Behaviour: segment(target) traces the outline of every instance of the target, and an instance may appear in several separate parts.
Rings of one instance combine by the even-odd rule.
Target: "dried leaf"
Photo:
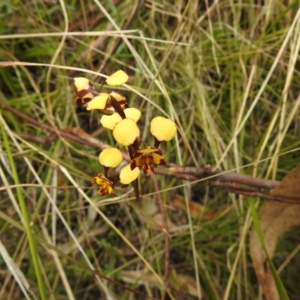
[[[148,285],[160,287],[160,283],[158,282],[156,277],[152,274],[146,273],[145,271],[141,270],[135,270],[133,271],[121,271],[120,273],[120,277],[124,282],[133,284],[133,283],[138,285],[139,286],[146,284]]]
[[[299,205],[300,203],[300,165],[296,167],[290,172],[285,176],[278,186],[273,190],[271,194],[274,196],[280,196],[284,197],[297,198],[299,197]]]
[[[272,258],[274,254],[278,238],[288,230],[300,224],[300,164],[290,172],[271,193],[271,195],[289,198],[299,198],[299,204],[294,204],[269,201],[263,204],[259,213],[260,226],[262,231],[267,252],[270,258]],[[267,300],[278,300],[280,299],[272,273],[266,260],[266,257],[260,241],[255,229],[253,229],[250,236],[250,252],[256,274],[260,285]]]
[[[220,215],[221,212],[225,212],[223,207],[214,211],[210,210],[205,206],[192,200],[189,200],[188,202],[191,215],[192,218],[199,218],[200,215],[205,220],[210,220],[215,218]],[[186,210],[186,204],[185,199],[182,195],[176,194],[174,198],[172,200],[172,206],[176,209]]]
[[[187,298],[187,294],[198,298],[197,284],[194,278],[186,274],[177,273],[174,268],[171,272],[170,285],[173,289],[179,293],[180,293],[180,297],[176,299],[183,299]]]
[[[164,219],[162,214],[160,213],[158,213],[153,216],[153,222],[155,226],[154,228],[159,229],[157,230],[162,230],[162,229],[164,226]],[[168,230],[171,231],[176,229],[177,227],[172,221],[168,219],[167,222]]]

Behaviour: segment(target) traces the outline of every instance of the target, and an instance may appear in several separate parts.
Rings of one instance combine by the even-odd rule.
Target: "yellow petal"
[[[89,110],[100,109],[105,109],[105,108],[109,95],[105,93],[100,93],[99,95],[95,97],[89,102],[88,103],[86,108],[89,112]]]
[[[125,71],[120,70],[114,73],[106,79],[106,84],[111,85],[121,85],[128,81],[129,76],[124,72]]]
[[[164,157],[158,154],[154,153],[152,155],[153,159],[153,163],[157,164],[158,165],[166,165],[167,163]]]
[[[126,118],[134,120],[136,122],[140,119],[141,115],[141,114],[140,110],[139,110],[135,108],[128,108],[124,110],[124,112],[126,116]]]
[[[144,160],[145,160],[143,156],[144,155],[138,155],[132,159],[130,163],[131,169],[135,169],[134,168],[143,166]]]
[[[131,119],[124,119],[115,125],[115,126],[113,130],[113,135],[116,141],[121,144],[127,146],[132,145],[136,139],[140,135],[140,131],[138,127],[135,122]]]
[[[131,169],[129,164],[127,165],[121,169],[119,177],[120,177],[120,182],[123,184],[129,184],[135,180],[136,180],[140,173],[140,169],[138,168],[136,168],[132,170]]]
[[[158,116],[158,117],[153,118],[150,125],[150,131],[155,138],[159,141],[168,141],[172,139],[175,135],[177,130],[176,124],[172,120],[162,117]]]
[[[136,151],[136,155],[144,155],[144,156],[155,153],[155,154],[162,155],[162,151],[159,148],[151,146],[147,146],[147,147],[139,149]]]
[[[104,115],[100,118],[100,122],[103,127],[109,129],[109,130],[113,130],[116,124],[122,120],[121,116],[117,113],[115,113],[109,116],[105,115]]]
[[[100,153],[99,157],[99,161],[103,166],[108,167],[114,168],[118,166],[122,161],[122,155],[121,151],[116,148],[110,147],[105,149]]]
[[[109,186],[108,184],[107,191],[109,194],[113,194],[113,188],[110,184]]]
[[[94,183],[98,185],[104,185],[102,184],[106,181],[104,180],[103,179],[104,175],[99,173],[98,172],[97,177],[96,175],[93,179],[93,183]],[[101,175],[103,176],[100,176]]]
[[[78,77],[74,78],[74,85],[75,89],[79,92],[83,90],[88,90],[90,88],[90,84],[91,84],[89,79],[82,77]]]

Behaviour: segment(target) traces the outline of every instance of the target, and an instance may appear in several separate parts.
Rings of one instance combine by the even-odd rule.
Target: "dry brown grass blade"
[[[264,240],[268,254],[272,258],[274,254],[278,238],[293,227],[300,225],[300,200],[298,204],[293,204],[268,201],[262,207],[259,214],[259,218]],[[267,300],[275,300],[280,299],[270,268],[266,261],[266,257],[257,233],[255,229],[253,229],[250,238],[250,252],[254,268],[260,285]],[[275,187],[271,194],[274,196],[279,196],[289,198],[291,197],[296,198],[300,196],[300,187],[299,183],[300,177],[300,165],[298,165],[281,181],[279,185]]]

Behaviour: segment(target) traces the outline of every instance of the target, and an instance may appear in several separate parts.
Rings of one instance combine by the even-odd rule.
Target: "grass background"
[[[0,62],[17,62],[0,69],[0,102],[30,116],[39,122],[60,130],[79,127],[103,142],[114,145],[111,136],[97,125],[97,117],[75,106],[72,78],[78,76],[90,78],[97,85],[103,77],[123,68],[130,76],[129,89],[123,90],[132,106],[140,108],[144,114],[140,123],[143,140],[151,142],[148,127],[151,117],[165,113],[177,121],[179,132],[177,140],[167,144],[164,151],[168,161],[188,166],[215,165],[224,170],[236,170],[241,173],[265,178],[280,179],[299,162],[299,81],[300,13],[298,1],[226,1],[95,1],[37,1],[2,1],[0,5]],[[159,299],[164,271],[164,235],[158,225],[160,221],[152,179],[144,176],[140,179],[144,201],[137,204],[126,186],[117,190],[118,195],[126,194],[122,199],[100,198],[90,179],[101,170],[97,157],[99,149],[62,138],[54,138],[42,128],[26,122],[7,110],[1,109],[0,121],[1,127],[0,220],[1,254],[5,248],[15,265],[21,269],[30,285],[29,297],[39,299],[43,284],[47,299],[146,299],[138,291]],[[207,187],[200,182],[193,183],[157,176],[170,223],[171,244],[169,293],[166,299],[256,299],[261,297],[248,252],[248,234],[251,220],[246,197],[229,194],[224,191]],[[297,276],[299,272],[299,229],[285,236],[278,246],[274,261],[276,267],[284,266],[281,277],[290,299],[300,299]],[[5,261],[1,260],[0,299],[25,299]],[[96,276],[92,269],[135,290],[130,292],[118,284]],[[38,264],[37,252],[41,269],[39,286],[33,265]],[[192,199],[197,213],[190,212],[186,205]],[[133,15],[138,3],[141,8]]]

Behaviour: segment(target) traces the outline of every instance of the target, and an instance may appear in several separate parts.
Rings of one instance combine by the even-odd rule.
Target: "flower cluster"
[[[130,163],[121,169],[118,176],[109,176],[110,169],[118,167],[123,159],[121,151],[119,149],[112,147],[104,149],[99,156],[99,162],[104,168],[104,173],[97,173],[93,180],[94,183],[100,186],[98,192],[102,195],[107,193],[113,194],[114,187],[117,182],[127,185],[133,182],[138,178],[141,168],[145,174],[150,172],[154,172],[154,165],[166,165],[167,163],[162,154],[162,151],[158,148],[161,142],[168,141],[172,139],[175,135],[177,130],[176,124],[171,120],[160,116],[153,118],[150,124],[150,131],[154,138],[154,146],[149,146],[139,140],[140,132],[137,123],[141,116],[141,112],[137,109],[129,106],[125,96],[115,91],[108,94],[98,91],[88,79],[82,77],[78,77],[74,79],[74,87],[77,97],[76,104],[85,106],[87,110],[95,110],[102,114],[99,123],[104,127],[112,131],[112,134],[117,143],[128,147],[128,151],[131,159]],[[106,84],[113,86],[121,85],[127,82],[129,76],[123,71],[120,70],[108,77],[101,87]]]

